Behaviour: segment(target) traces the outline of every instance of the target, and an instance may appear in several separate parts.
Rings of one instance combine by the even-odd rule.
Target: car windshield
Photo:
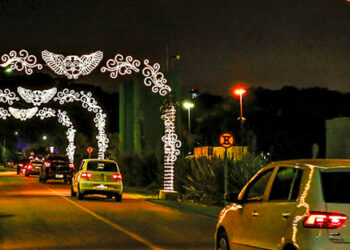
[[[350,195],[343,191],[350,189],[350,181],[349,183],[350,175],[350,171],[338,171],[336,172],[321,172],[321,178],[324,198],[325,202],[330,203],[350,203]]]
[[[112,172],[118,172],[118,169],[116,163],[111,162],[107,162],[91,161],[92,162],[88,162],[87,169],[87,170],[94,171]]]

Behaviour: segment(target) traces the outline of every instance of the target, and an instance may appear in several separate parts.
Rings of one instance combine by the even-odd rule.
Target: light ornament
[[[58,110],[58,113],[57,114],[58,120],[63,126],[70,127],[73,125],[67,114],[67,112],[65,111]]]
[[[40,110],[39,110],[36,115],[38,118],[39,116],[41,120],[43,120],[47,118],[54,117],[56,116],[56,111],[50,108],[44,108]]]
[[[164,143],[164,190],[172,192],[174,191],[174,164],[177,159],[177,157],[180,153],[181,141],[179,141],[177,136],[175,132],[175,126],[176,110],[174,106],[170,106],[165,110],[165,114],[160,117],[164,120],[165,130],[165,135],[161,138]]]
[[[1,90],[0,88],[0,102],[5,103],[9,103],[7,104],[12,105],[13,103],[13,101],[18,101],[19,99],[13,91],[12,93],[9,89]]]
[[[3,108],[1,106],[0,109],[0,118],[4,120],[8,119],[6,118],[9,117],[11,116],[9,112]]]
[[[84,55],[80,56],[72,55],[65,57],[59,54],[55,54],[46,50],[42,51],[42,58],[47,64],[56,74],[61,75],[65,75],[69,79],[78,79],[82,75],[87,75],[91,73],[98,65],[101,61],[103,57],[103,52],[99,51],[92,53],[88,55]]]
[[[127,56],[124,62],[124,58],[121,54],[117,54],[114,59],[109,59],[104,67],[101,68],[101,72],[105,73],[106,71],[111,72],[110,77],[114,79],[119,75],[132,74],[132,71],[137,72],[139,72],[140,61],[138,60],[133,60],[132,56]]]
[[[164,96],[171,92],[171,89],[169,85],[167,85],[167,81],[164,77],[164,74],[159,71],[160,67],[161,66],[157,63],[153,65],[154,66],[149,65],[149,60],[148,59],[144,60],[145,67],[143,68],[142,73],[145,76],[144,83],[147,86],[152,86],[152,92],[157,93],[159,92],[160,96]]]
[[[22,98],[28,103],[32,103],[35,106],[39,106],[43,103],[47,103],[54,97],[57,92],[57,88],[56,87],[46,90],[41,91],[39,90],[35,90],[33,91],[29,89],[21,88],[23,87],[19,87],[18,86],[17,91]]]
[[[22,121],[24,121],[28,119],[30,119],[37,113],[38,109],[38,107],[36,107],[28,109],[20,109],[9,107],[9,111],[14,118],[19,119]]]
[[[20,50],[18,54],[18,56],[16,51],[12,50],[9,54],[6,54],[2,55],[1,59],[3,62],[0,66],[5,68],[6,67],[11,66],[9,67],[13,70],[22,71],[24,70],[27,75],[31,75],[33,72],[33,68],[38,68],[40,71],[43,67],[41,64],[37,64],[37,58],[33,55],[29,55],[28,51],[24,50]]]
[[[94,120],[98,133],[96,137],[98,146],[98,159],[104,159],[105,152],[108,147],[109,141],[105,132],[106,118],[106,114],[103,113],[102,108],[98,105],[97,101],[93,98],[90,92],[86,93],[82,91],[80,93],[73,90],[64,89],[63,91],[58,92],[56,96],[53,100],[58,102],[62,105],[65,103],[72,103],[70,102],[78,101],[82,103],[82,107],[86,109],[90,112],[94,112],[95,116]]]

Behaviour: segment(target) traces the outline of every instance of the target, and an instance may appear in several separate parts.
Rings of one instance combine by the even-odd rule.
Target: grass
[[[183,212],[188,213],[198,214],[209,217],[217,219],[219,214],[223,207],[213,206],[209,206],[202,204],[193,202],[185,201],[162,200],[158,198],[158,191],[153,191],[145,189],[134,187],[125,187],[124,192],[136,198],[142,199],[164,206]]]

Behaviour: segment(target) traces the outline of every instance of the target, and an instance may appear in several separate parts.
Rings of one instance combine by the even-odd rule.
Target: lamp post
[[[191,108],[195,107],[194,106],[194,104],[192,102],[186,101],[183,103],[183,107],[188,110],[188,125],[189,135],[190,133],[190,112]]]
[[[240,117],[237,119],[240,120],[241,125],[240,134],[241,148],[243,152],[243,124],[244,120],[246,120],[243,116],[243,94],[244,94],[248,91],[244,88],[240,87],[239,88],[235,88],[233,92],[234,94],[235,95],[240,97]]]

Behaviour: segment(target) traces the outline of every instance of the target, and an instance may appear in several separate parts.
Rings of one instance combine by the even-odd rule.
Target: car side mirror
[[[225,193],[224,196],[224,201],[230,203],[234,203],[241,204],[244,203],[240,200],[238,200],[238,197],[239,193],[228,192],[230,193]]]

